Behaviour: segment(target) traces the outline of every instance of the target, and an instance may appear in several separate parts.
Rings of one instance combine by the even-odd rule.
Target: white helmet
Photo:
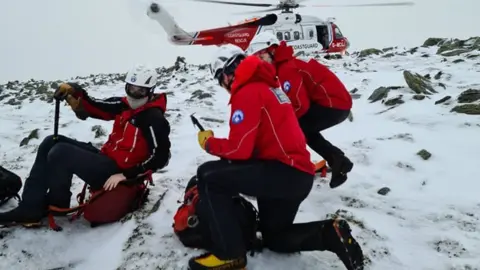
[[[212,74],[215,78],[217,77],[219,73],[218,72],[224,68],[228,63],[229,61],[227,60],[233,60],[234,56],[242,55],[245,56],[245,52],[239,47],[235,45],[231,44],[226,44],[221,46],[220,46],[216,52],[215,53],[210,65],[210,70]]]
[[[151,96],[156,86],[158,74],[155,69],[147,67],[143,65],[137,65],[127,73],[125,80],[125,90],[128,96],[135,99],[142,99]]]
[[[272,33],[268,31],[266,31],[260,33],[253,38],[250,43],[249,46],[246,51],[247,54],[250,55],[254,54],[264,49],[266,49],[273,45],[279,45],[279,41],[277,37]]]
[[[158,73],[157,73],[155,69],[147,67],[143,65],[137,65],[131,70],[127,73],[125,80],[126,83],[129,84],[141,87],[151,88],[155,86],[157,82]]]

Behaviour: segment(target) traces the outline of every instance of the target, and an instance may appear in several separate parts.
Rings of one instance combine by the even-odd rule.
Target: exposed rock
[[[350,94],[354,94],[354,93],[358,92],[358,88],[355,88],[351,90],[350,93]]]
[[[393,47],[386,47],[388,48],[383,48],[382,50],[383,52],[387,52],[392,50],[395,48]]]
[[[360,50],[359,57],[366,57],[372,55],[378,55],[384,53],[380,50],[375,48],[368,48],[370,49],[365,49],[361,51]]]
[[[443,38],[435,38],[431,37],[426,40],[425,41],[423,45],[421,46],[423,47],[427,47],[439,45],[439,43],[443,41],[445,39]]]
[[[32,130],[28,136],[23,139],[22,140],[20,143],[20,147],[21,147],[28,144],[30,140],[34,139],[38,139],[39,137],[39,133],[38,135],[39,130],[38,128],[33,130]]]
[[[217,119],[205,117],[200,117],[200,119],[208,122],[222,123],[226,122],[223,120]]]
[[[476,101],[480,99],[480,90],[472,89],[468,89],[460,94],[457,99],[459,103],[470,103]]]
[[[446,89],[446,88],[445,84],[441,83],[438,83],[438,87],[439,86],[445,89]]]
[[[442,40],[439,44],[440,46],[438,50],[437,49],[437,54],[440,54],[444,56],[455,56],[476,50],[480,50],[480,37],[472,37],[466,40],[454,39],[446,39]]]
[[[197,90],[193,92],[189,100],[199,99],[200,100],[212,97],[213,96],[209,93],[205,93],[205,92],[201,90]]]
[[[384,55],[381,57],[386,58],[390,58],[396,55],[393,53],[388,53]]]
[[[467,49],[457,49],[455,50],[454,50],[442,53],[440,54],[443,56],[449,57],[454,56],[459,56],[461,54],[466,53],[471,51]]]
[[[402,99],[403,95],[399,95],[399,96],[389,99],[384,102],[384,105],[388,106],[392,106],[402,104],[406,102],[403,100]]]
[[[418,153],[417,151],[417,155],[421,157],[422,159],[427,160],[432,156],[432,154],[426,150],[424,149],[420,150]]]
[[[452,61],[452,63],[458,63],[465,62],[465,60],[463,59],[454,59],[456,60]]]
[[[391,190],[391,189],[387,187],[384,187],[380,189],[377,191],[378,194],[386,196],[384,195],[387,195]]]
[[[361,94],[351,94],[352,99],[356,100],[361,98]]]
[[[103,126],[98,125],[94,125],[93,127],[92,125],[91,132],[92,130],[95,134],[95,138],[99,138],[104,136],[106,135],[106,131],[101,127]]]
[[[472,115],[480,115],[480,104],[464,104],[462,105],[458,105],[451,109],[451,112],[455,112],[460,113]]]
[[[417,94],[416,93],[413,97],[414,100],[421,100],[425,99],[425,95]]]
[[[348,116],[348,120],[351,122],[353,122],[353,113],[351,110]]]
[[[479,57],[480,57],[480,54],[470,54],[465,57],[468,59],[475,59]]]
[[[400,162],[399,162],[395,165],[399,168],[404,169],[408,171],[415,171],[415,170],[412,165]]]
[[[370,99],[371,103],[375,102],[387,97],[387,96],[389,92],[391,90],[385,87],[380,87],[373,91],[373,92],[368,99],[369,101]]]
[[[420,94],[425,94],[429,95],[433,93],[437,93],[437,92],[432,86],[429,80],[417,73],[414,74],[409,71],[405,70],[403,73],[404,78],[407,84],[415,93]]]

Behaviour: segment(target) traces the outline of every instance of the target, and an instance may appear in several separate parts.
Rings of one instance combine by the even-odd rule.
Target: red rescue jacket
[[[124,97],[114,97],[101,100],[89,97],[86,91],[76,86],[77,91],[74,96],[81,97],[81,104],[84,110],[90,117],[103,120],[114,120],[113,128],[107,140],[102,147],[100,151],[115,161],[126,177],[132,177],[150,170],[155,171],[167,165],[170,158],[170,143],[169,139],[170,127],[168,121],[163,117],[166,110],[166,96],[164,93],[155,95],[151,101],[136,109],[132,109],[128,104],[128,100]]]
[[[306,146],[306,140],[295,115],[288,97],[281,89],[276,78],[274,67],[254,56],[249,56],[240,63],[235,72],[235,79],[232,85],[230,102],[231,106],[230,131],[227,139],[211,137],[207,140],[206,145],[207,152],[213,155],[232,160],[262,159],[267,160],[276,160],[313,175],[314,171],[314,166],[310,159],[310,155]]]
[[[281,83],[282,87],[292,101],[297,117],[301,117],[308,109],[311,101],[322,106],[332,108],[344,110],[350,110],[352,107],[352,98],[345,86],[335,74],[325,66],[314,59],[310,59],[308,62],[298,59],[293,56],[293,48],[287,45],[285,41],[282,41],[275,51],[275,64],[277,71],[277,75]]]
[[[118,166],[122,169],[129,168],[145,161],[151,154],[147,143],[145,137],[140,128],[133,125],[130,120],[141,112],[149,108],[157,107],[164,111],[166,110],[166,100],[164,94],[157,99],[142,106],[134,110],[127,110],[116,116],[113,125],[113,129],[104,145],[102,147],[100,151],[115,160]],[[123,101],[128,104],[127,98],[123,98]]]

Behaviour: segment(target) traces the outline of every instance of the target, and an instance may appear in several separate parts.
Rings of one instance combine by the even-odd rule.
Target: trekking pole
[[[190,115],[191,120],[194,126],[198,127],[201,130],[199,131],[203,131],[205,130],[198,120],[194,115],[196,113],[194,113]]]
[[[54,123],[54,132],[53,137],[54,141],[57,141],[58,139],[59,120],[60,110],[60,101],[59,99],[55,99],[55,106]]]

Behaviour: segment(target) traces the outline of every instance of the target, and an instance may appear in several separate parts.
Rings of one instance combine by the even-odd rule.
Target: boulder
[[[371,103],[375,102],[387,97],[387,96],[389,92],[391,90],[385,87],[380,87],[376,89],[375,89],[368,99],[369,101],[370,99]]]
[[[368,48],[370,49],[365,49],[361,51],[360,50],[359,57],[366,57],[372,55],[378,55],[383,53],[383,51],[375,48]]]
[[[458,105],[451,109],[451,112],[455,112],[460,113],[471,115],[480,115],[480,104],[464,104],[462,105]]]
[[[432,86],[429,79],[426,78],[419,74],[415,73],[415,74],[409,71],[405,70],[403,73],[404,78],[408,86],[417,94],[425,94],[429,95],[433,93],[437,93],[437,92]]]
[[[460,94],[457,99],[458,102],[461,103],[470,103],[476,101],[480,99],[480,90],[472,89],[468,89]]]
[[[424,47],[436,46],[438,45],[443,41],[446,39],[442,38],[436,38],[432,37],[425,40],[425,41],[423,45],[421,46]]]
[[[445,102],[451,99],[451,96],[446,96],[441,99],[436,101],[435,104],[435,105],[444,103]]]

